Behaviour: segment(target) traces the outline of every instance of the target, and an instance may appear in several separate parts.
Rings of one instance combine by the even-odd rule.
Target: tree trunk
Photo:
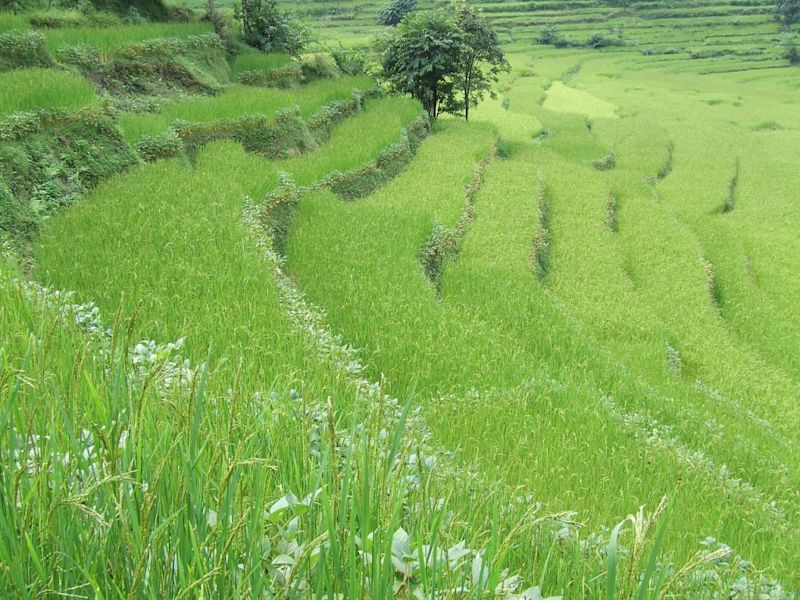
[[[469,121],[469,116],[472,81],[475,69],[475,61],[470,59],[465,73],[463,93],[464,94],[465,112],[465,121]]]
[[[251,32],[250,28],[251,18],[251,11],[250,0],[241,0],[242,16],[242,20],[243,32],[246,39],[250,37]]]

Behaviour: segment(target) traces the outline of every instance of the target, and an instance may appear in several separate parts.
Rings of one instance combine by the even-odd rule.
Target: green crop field
[[[204,2],[158,4],[174,20],[150,23],[128,15],[27,4],[0,14],[0,598],[141,598],[543,600],[555,598],[797,600],[800,588],[800,73],[790,54],[800,35],[775,20],[775,3],[767,0],[626,0],[472,0],[496,31],[509,64],[468,117],[428,117],[421,102],[388,90],[363,45],[391,30],[377,24],[384,0],[279,0],[310,33],[303,54],[245,47],[232,0],[217,1],[230,40],[213,37]],[[447,8],[445,0],[418,0],[418,12]]]

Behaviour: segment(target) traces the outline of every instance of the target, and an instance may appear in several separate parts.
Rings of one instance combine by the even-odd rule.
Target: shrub
[[[618,41],[607,37],[601,33],[597,32],[592,34],[591,34],[586,43],[587,46],[596,49],[602,48],[615,45],[618,45]]]
[[[242,2],[242,23],[245,43],[266,52],[283,52],[294,55],[299,54],[306,46],[310,37],[308,30],[295,19],[290,13],[279,8],[275,0],[250,0]]]
[[[501,159],[506,159],[510,156],[511,152],[510,151],[510,147],[507,141],[500,138],[497,143],[497,157]]]
[[[546,45],[553,44],[559,36],[559,35],[555,27],[549,26],[539,32],[538,39],[538,43]]]
[[[13,30],[0,34],[0,70],[6,70],[31,67],[47,67],[52,66],[53,62],[47,51],[45,38],[40,32],[18,32]]]
[[[795,65],[800,64],[800,51],[798,51],[798,47],[795,45],[790,45],[783,54],[783,58],[789,61],[790,64]]]
[[[364,46],[349,48],[344,47],[340,42],[338,47],[331,49],[330,53],[340,72],[346,75],[354,76],[366,74],[369,54],[369,49]]]
[[[603,158],[592,161],[593,167],[600,171],[613,170],[616,166],[616,156],[614,150],[610,150],[608,154]]]
[[[321,53],[316,53],[312,54],[304,55],[300,58],[300,67],[303,81],[308,82],[320,79],[326,79],[338,77],[340,74],[339,70],[334,60],[331,56]]]
[[[180,155],[183,150],[183,146],[180,138],[174,130],[170,130],[164,134],[157,136],[144,135],[137,143],[136,149],[141,159],[145,161],[150,162],[160,159],[173,158]]]

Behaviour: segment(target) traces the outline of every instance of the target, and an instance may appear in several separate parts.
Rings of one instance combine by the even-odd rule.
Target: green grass
[[[30,26],[26,19],[23,16],[8,12],[0,11],[0,32],[3,32],[14,29],[19,30],[29,30]]]
[[[291,61],[291,57],[285,54],[276,53],[266,54],[251,48],[243,48],[235,58],[232,64],[232,69],[235,74],[250,71],[254,71],[275,69],[285,66]]]
[[[616,113],[615,105],[597,98],[583,91],[566,86],[561,81],[555,81],[547,91],[547,96],[543,104],[545,109],[561,112],[576,113],[592,118],[616,118]]]
[[[240,85],[230,87],[219,95],[208,97],[195,97],[168,104],[158,113],[123,114],[120,118],[120,124],[126,138],[133,143],[144,135],[156,135],[166,132],[176,119],[192,122],[209,122],[222,119],[234,119],[244,115],[262,114],[272,116],[281,109],[299,106],[303,117],[308,118],[324,105],[332,101],[349,97],[355,88],[366,90],[373,86],[372,80],[361,77],[345,77],[332,81],[319,81],[299,89],[288,90],[269,88],[256,88]]]
[[[41,109],[74,109],[96,104],[95,88],[88,80],[74,73],[49,69],[32,68],[0,73],[0,114]]]

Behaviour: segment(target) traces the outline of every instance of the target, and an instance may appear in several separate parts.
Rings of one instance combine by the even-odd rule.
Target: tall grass
[[[461,585],[477,594],[487,582],[501,579],[496,561],[456,543],[447,555],[446,505],[430,504],[426,495],[435,490],[434,478],[416,466],[421,443],[401,406],[384,403],[379,395],[363,395],[341,381],[335,406],[311,381],[332,381],[322,361],[316,363],[317,375],[305,372],[306,386],[299,393],[270,380],[247,381],[263,389],[258,394],[216,379],[213,352],[203,364],[180,363],[179,345],[131,349],[130,325],[119,319],[113,329],[103,330],[92,307],[70,304],[70,298],[20,282],[18,274],[4,262],[0,267],[2,366],[0,385],[4,444],[0,447],[0,545],[4,566],[0,574],[0,592],[6,597],[30,598],[55,593],[75,593],[103,597],[120,589],[135,597],[191,597],[205,595],[232,598],[280,595],[289,598],[336,594],[342,598],[394,598],[397,588],[432,593]],[[484,557],[486,580],[470,576],[472,556]],[[489,536],[501,536],[499,525]]]
[[[0,32],[8,31],[13,29],[20,30],[26,30],[30,29],[30,25],[24,17],[13,13],[0,10]]]
[[[59,108],[74,109],[91,105],[97,102],[94,87],[88,80],[74,73],[49,69],[32,68],[0,73],[0,114],[22,111]]]
[[[291,61],[291,57],[285,54],[277,53],[273,53],[267,54],[252,48],[247,48],[241,50],[232,63],[232,69],[234,73],[240,73],[250,71],[268,70],[282,67],[286,65]]]

